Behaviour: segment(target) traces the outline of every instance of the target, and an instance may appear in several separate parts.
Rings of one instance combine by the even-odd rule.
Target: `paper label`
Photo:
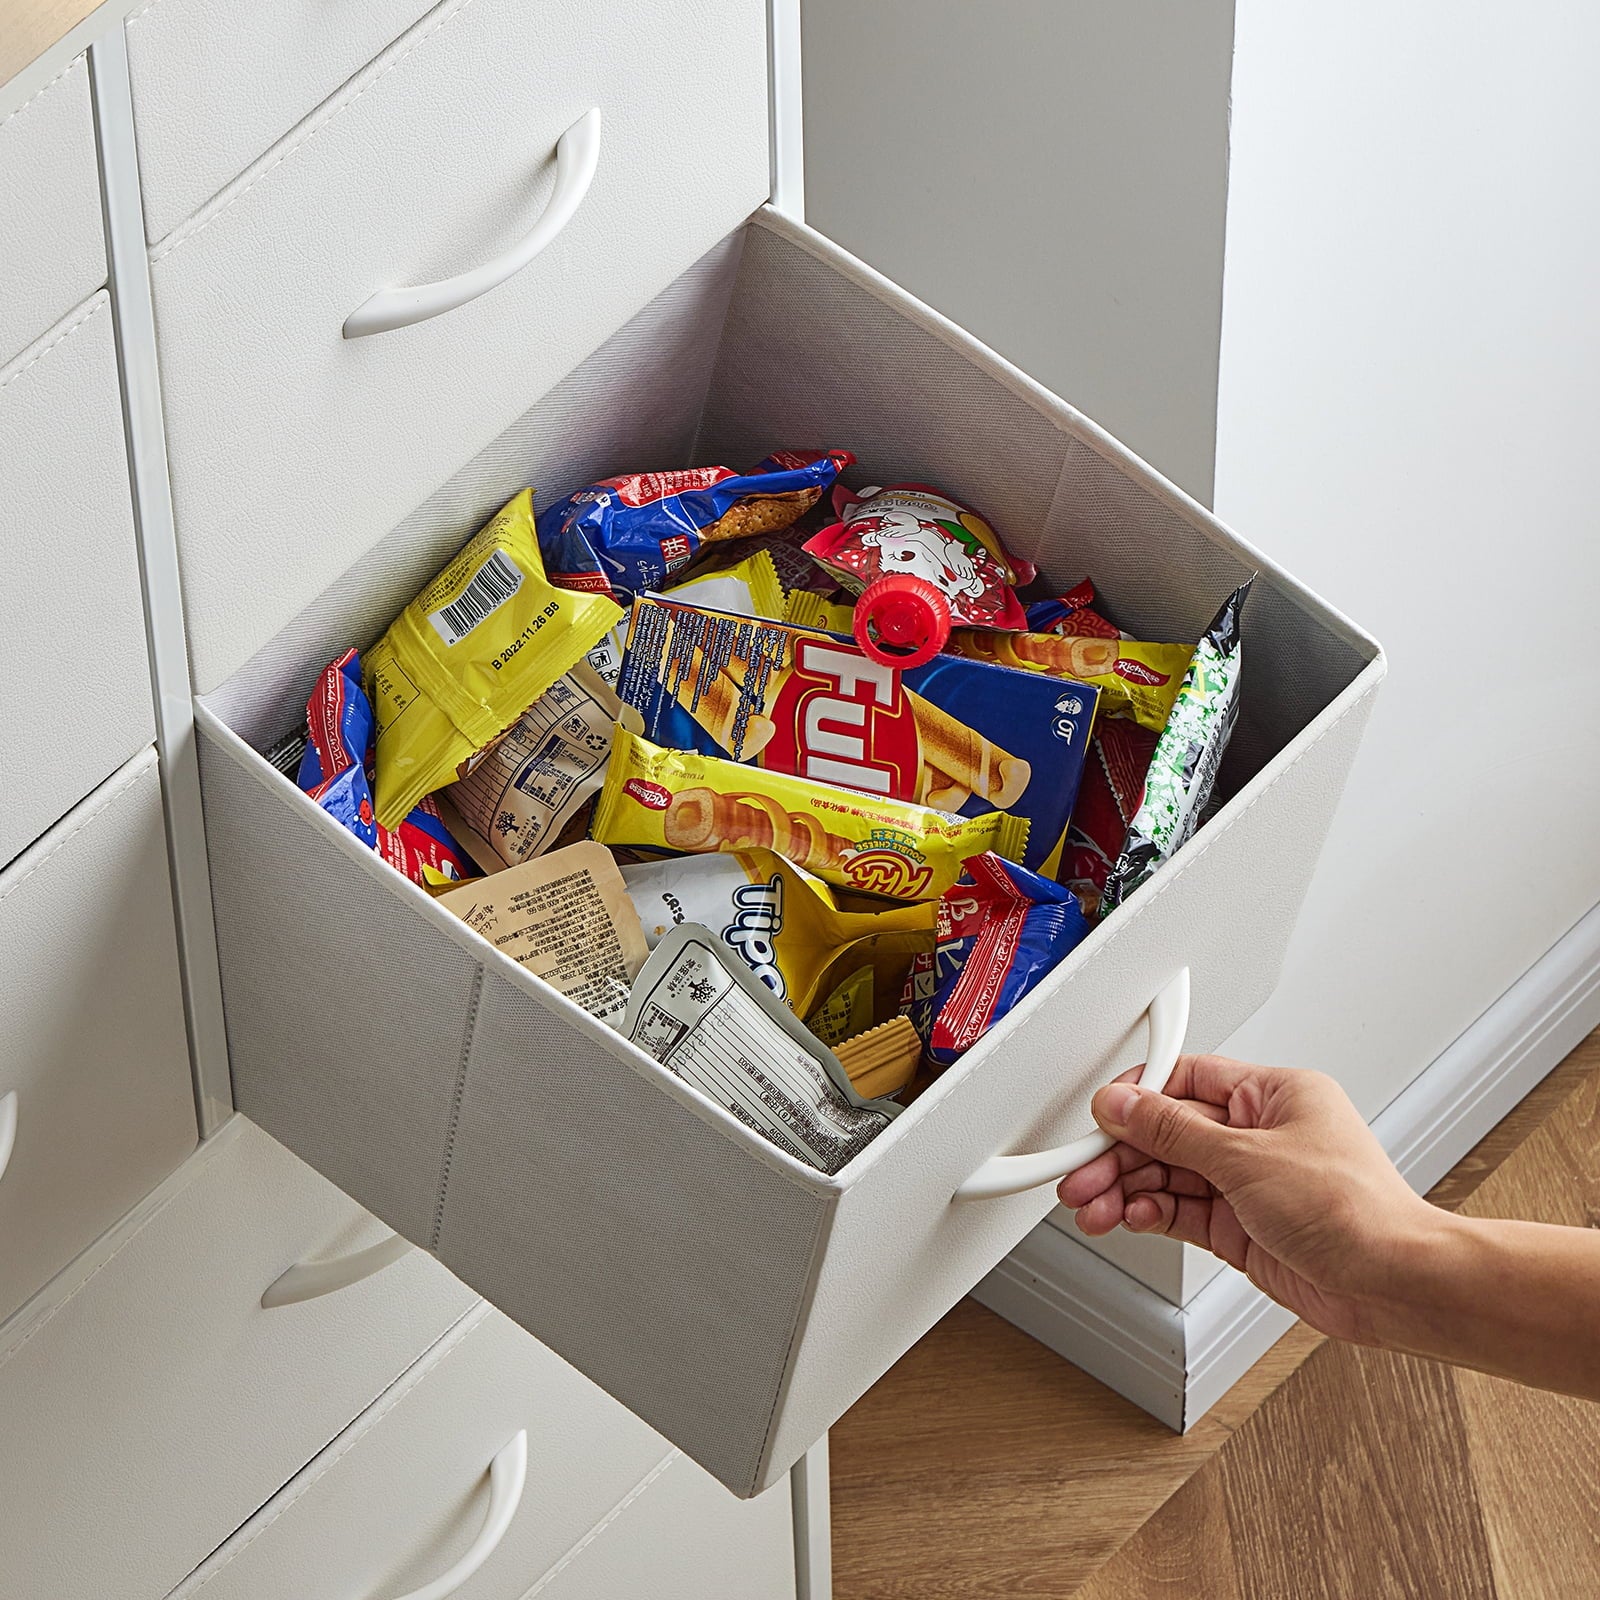
[[[885,1128],[898,1108],[859,1101],[836,1059],[753,976],[740,970],[731,954],[718,950],[715,936],[699,925],[687,924],[668,933],[644,967],[630,1001],[624,1031],[632,1042],[777,1146],[830,1174],[837,1172]]]

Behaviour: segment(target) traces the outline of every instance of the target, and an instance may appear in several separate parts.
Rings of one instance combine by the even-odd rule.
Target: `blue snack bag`
[[[932,992],[912,999],[908,1012],[934,1064],[951,1065],[1051,972],[1091,930],[1073,891],[989,852],[965,861],[963,877],[941,897]]]
[[[416,883],[426,886],[477,875],[475,865],[447,830],[432,796],[425,797],[393,831],[376,823],[367,764],[376,734],[372,707],[364,689],[359,653],[353,648],[324,668],[308,702],[306,741],[296,780],[302,790],[359,840]]]
[[[782,531],[811,509],[855,457],[844,451],[778,451],[763,459],[749,474],[739,475],[721,466],[625,475],[591,484],[553,503],[537,519],[537,533],[549,581],[562,589],[602,593],[625,603],[636,593],[662,586],[670,575],[685,566],[705,544]]]

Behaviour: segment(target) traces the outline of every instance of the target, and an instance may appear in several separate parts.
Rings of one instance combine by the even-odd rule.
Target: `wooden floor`
[[[1600,1408],[1424,1362],[1336,1345],[1299,1326],[1187,1436],[1177,1436],[973,1302],[962,1303],[839,1422],[831,1435],[836,1600],[1288,1600],[1569,1600],[1600,1597]],[[1437,1202],[1472,1213],[1600,1226],[1600,1033],[1594,1034],[1433,1191]]]

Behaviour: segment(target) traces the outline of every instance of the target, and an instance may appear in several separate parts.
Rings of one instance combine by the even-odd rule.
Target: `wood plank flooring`
[[[1600,1596],[1600,1408],[1419,1361],[1332,1344],[1299,1326],[1187,1436],[1178,1437],[973,1302],[956,1307],[833,1430],[836,1600],[1178,1600],[1297,1600],[1321,1596],[1370,1600],[1564,1600]],[[1454,1210],[1594,1225],[1600,1218],[1600,1035],[1593,1036],[1442,1182],[1434,1197]]]

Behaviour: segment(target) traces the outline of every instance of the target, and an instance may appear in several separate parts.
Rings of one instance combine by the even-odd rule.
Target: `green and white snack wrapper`
[[[1152,755],[1141,803],[1131,822],[1119,857],[1107,879],[1101,902],[1102,915],[1123,902],[1192,836],[1202,818],[1238,714],[1242,658],[1241,613],[1253,579],[1232,592],[1198,643],[1173,709]]]

